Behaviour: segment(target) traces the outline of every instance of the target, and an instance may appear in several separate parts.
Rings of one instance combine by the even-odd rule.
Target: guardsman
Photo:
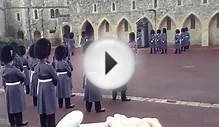
[[[154,53],[155,55],[156,51],[156,38],[155,31],[153,30],[152,29],[150,35],[151,33],[150,47],[150,53],[153,54]]]
[[[70,99],[72,91],[71,77],[71,69],[69,65],[65,59],[67,58],[68,54],[68,53],[65,47],[63,46],[58,46],[55,50],[55,59],[56,57],[55,67],[59,80],[56,90],[57,90],[57,96],[58,100],[59,108],[62,108],[63,106],[63,100],[65,100],[65,105],[66,109],[73,108],[74,108],[74,105],[71,105],[71,103]]]
[[[13,65],[19,69],[20,69],[21,72],[23,72],[23,64],[20,58],[17,53],[18,53],[18,44],[15,42],[13,42],[9,45],[12,46],[16,54],[14,60],[13,61]]]
[[[92,106],[94,102],[95,106],[95,109],[96,113],[105,112],[105,111],[104,107],[103,109],[101,105],[102,97],[101,90],[92,83],[85,77],[87,76],[83,74],[83,88],[85,89],[84,96],[84,100],[86,104],[86,110],[87,112],[91,112]],[[91,38],[90,40],[86,41],[86,48],[84,49],[84,53],[85,52],[88,46],[92,43]]]
[[[47,61],[51,51],[51,45],[50,41],[44,38],[39,40],[38,40],[35,45],[34,50],[35,55],[39,60],[39,62],[36,68],[36,73],[38,78],[37,97],[37,104],[38,112],[40,115],[40,119],[41,127],[55,127],[55,122],[56,102],[56,87],[58,83],[58,79],[59,80],[55,70]]]
[[[74,53],[75,46],[74,33],[72,32],[70,32],[69,39],[68,43],[69,55],[72,55],[73,57]]]
[[[166,28],[163,28],[162,39],[162,50],[161,54],[164,54],[165,53],[166,55],[167,51],[167,32]]]
[[[12,46],[7,46],[9,45],[2,47],[1,57],[0,57],[2,62],[4,63],[5,67],[2,73],[2,77],[6,95],[6,100],[8,116],[11,127],[25,126],[29,123],[25,122],[23,122],[22,111],[23,113],[26,108],[26,105],[24,89],[22,84],[25,80],[25,75],[18,69],[14,66],[13,65],[13,59],[15,58],[16,54]]]
[[[21,60],[23,64],[23,68],[25,76],[26,76],[26,80],[24,81],[24,85],[26,89],[26,94],[29,94],[30,92],[30,82],[29,73],[30,67],[29,69],[28,61],[25,57],[26,52],[26,48],[23,46],[18,46],[18,55],[19,55]]]
[[[161,30],[159,28],[157,31],[156,38],[156,42],[157,52],[160,52],[162,47],[162,41],[161,34]]]
[[[176,51],[175,49],[175,54],[179,53],[180,55],[181,53],[181,41],[180,43],[181,39],[180,30],[178,29],[176,30],[175,39],[175,47]]]
[[[185,32],[185,28],[182,28],[181,31],[181,51],[186,51],[186,45]]]
[[[185,35],[186,43],[186,47],[184,48],[189,49],[190,45],[190,34],[188,30],[188,27],[186,27],[185,30]]]
[[[82,36],[81,39],[80,43],[82,47],[82,53],[84,54],[89,45],[89,40],[87,35],[86,32],[82,32],[81,35]]]
[[[36,69],[37,65],[39,62],[39,61],[35,56],[34,50],[35,44],[32,44],[29,49],[29,53],[30,59],[28,59],[28,63],[30,68],[30,87],[31,85],[30,90],[30,95],[32,96],[33,100],[33,105],[36,106],[37,106],[37,92],[38,78],[36,74]]]

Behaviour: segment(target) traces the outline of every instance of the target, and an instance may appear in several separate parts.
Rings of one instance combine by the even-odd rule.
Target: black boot
[[[105,112],[105,109],[103,108],[101,108],[101,102],[99,101],[97,102],[95,102],[95,109],[97,113]]]
[[[87,112],[91,112],[92,106],[92,102],[86,101],[86,108]]]
[[[126,89],[125,91],[121,91],[121,97],[122,101],[131,101],[131,99],[128,99],[126,95]]]
[[[55,114],[53,114],[45,116],[47,117],[47,124],[48,126],[46,127],[55,127]]]
[[[59,108],[62,108],[63,106],[63,99],[61,98],[58,99]]]
[[[40,123],[41,127],[47,127],[47,115],[45,114],[40,114]]]
[[[112,98],[113,96],[112,100],[116,100],[117,95],[117,91],[113,91],[112,94]]]
[[[30,92],[30,87],[28,85],[24,87],[26,87],[26,94],[28,95]]]
[[[150,50],[150,54],[153,54],[153,49],[151,48]]]
[[[66,109],[74,108],[76,106],[72,104],[71,103],[71,102],[70,98],[65,98],[65,103]]]
[[[15,116],[16,123],[17,127],[27,126],[28,124],[28,122],[23,122],[23,119],[22,112],[20,113],[16,113]]]
[[[37,106],[37,97],[34,97],[33,95],[33,105],[36,106]]]
[[[15,127],[16,126],[15,121],[15,114],[12,114],[8,113],[8,117],[9,121],[11,127]]]

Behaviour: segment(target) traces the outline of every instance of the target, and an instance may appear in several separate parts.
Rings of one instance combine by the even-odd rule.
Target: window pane
[[[132,3],[132,8],[133,10],[136,9],[136,2],[134,0]]]
[[[196,25],[195,16],[193,14],[191,17],[191,29],[195,29]]]
[[[167,30],[171,30],[171,18],[169,17],[167,17]]]
[[[56,9],[55,14],[56,12],[56,17],[59,17],[59,13],[60,15],[59,10],[60,9]]]
[[[112,6],[112,10],[115,11],[115,3],[113,3]]]
[[[51,18],[54,18],[55,16],[54,9],[52,9],[51,8],[50,13]]]
[[[37,19],[38,19],[38,14],[37,10],[34,10],[34,18]]]
[[[20,15],[21,14],[17,13],[17,21],[20,21]]]
[[[183,4],[181,2],[181,0],[178,0],[178,5],[179,5]]]
[[[95,3],[94,6],[93,11],[96,12],[97,11],[97,7]]]
[[[208,2],[207,0],[203,0],[203,2],[204,4]]]
[[[157,0],[154,0],[154,8],[157,8]]]

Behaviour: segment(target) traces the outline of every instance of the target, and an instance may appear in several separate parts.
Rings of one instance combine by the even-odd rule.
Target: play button
[[[117,63],[106,51],[105,53],[105,75],[109,74],[108,73]]]
[[[135,59],[134,54],[132,50],[128,45],[128,43],[120,41],[120,40],[113,38],[104,38],[106,39],[101,39],[90,44],[85,53],[83,59],[83,69],[86,76],[89,81],[98,87],[104,89],[114,89],[119,88],[124,85],[129,81],[133,74],[135,69]]]

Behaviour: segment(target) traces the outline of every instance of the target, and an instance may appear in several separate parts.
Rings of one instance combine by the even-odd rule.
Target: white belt
[[[41,80],[43,79],[38,79],[39,84],[40,83],[45,83],[53,81],[51,80],[53,79],[45,79]]]
[[[27,68],[27,66],[23,66],[23,68]]]
[[[19,82],[9,83],[5,83],[7,87],[8,86],[12,86],[21,84],[20,80]]]
[[[57,72],[57,75],[62,75],[67,74],[67,72]]]

